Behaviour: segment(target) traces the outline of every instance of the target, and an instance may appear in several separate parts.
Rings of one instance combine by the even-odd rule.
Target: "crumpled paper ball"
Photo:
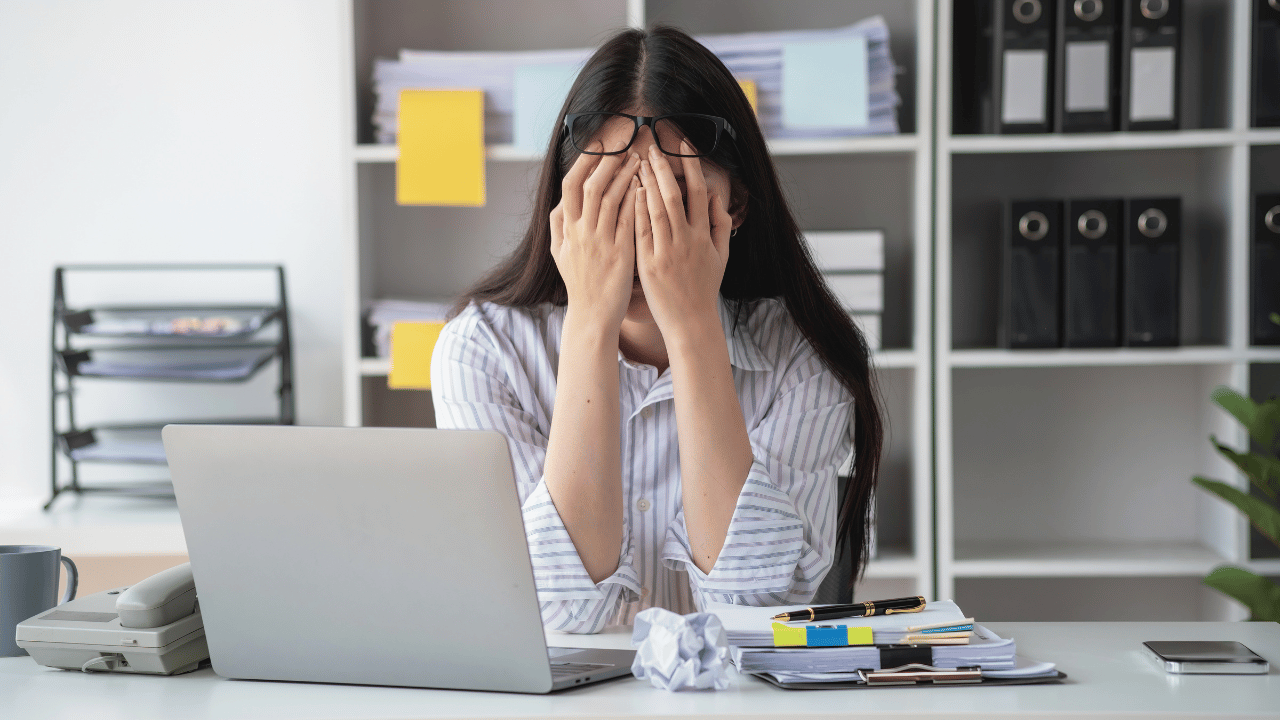
[[[631,671],[638,678],[647,678],[654,687],[670,691],[693,689],[726,689],[729,685],[727,670],[729,662],[729,648],[723,627],[718,617],[710,613],[694,613],[682,616],[662,608],[650,607],[635,616],[632,646],[637,650]]]

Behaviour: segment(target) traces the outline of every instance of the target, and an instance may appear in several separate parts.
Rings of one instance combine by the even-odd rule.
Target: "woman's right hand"
[[[591,155],[583,153],[576,161],[562,182],[562,199],[550,214],[551,252],[566,286],[569,307],[575,316],[604,324],[611,332],[619,329],[630,302],[635,265],[634,215],[640,158],[632,152],[615,155]],[[594,142],[593,149],[603,148],[602,143]]]

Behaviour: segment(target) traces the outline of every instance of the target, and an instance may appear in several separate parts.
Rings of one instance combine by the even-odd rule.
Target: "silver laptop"
[[[542,693],[629,674],[633,651],[547,648],[506,437],[494,431],[260,426],[169,425],[162,432],[215,672],[227,678],[364,684]]]

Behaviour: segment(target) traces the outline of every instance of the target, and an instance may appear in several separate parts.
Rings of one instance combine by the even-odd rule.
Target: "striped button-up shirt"
[[[628,624],[640,610],[656,605],[684,615],[710,601],[752,605],[808,603],[833,562],[836,520],[835,489],[838,469],[850,457],[852,396],[822,363],[778,300],[759,301],[736,326],[729,303],[722,299],[720,311],[735,383],[754,456],[719,556],[708,574],[693,563],[682,504],[680,467],[671,372],[618,357],[624,535],[617,570],[599,583],[592,582],[555,507],[542,475],[557,387],[557,370],[565,308],[548,304],[532,309],[473,303],[445,326],[434,350],[431,372],[436,422],[440,428],[496,429],[508,437],[544,625],[567,632],[596,632],[609,624]]]

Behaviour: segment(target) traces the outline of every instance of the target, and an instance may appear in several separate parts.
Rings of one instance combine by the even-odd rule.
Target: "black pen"
[[[826,605],[813,607],[802,610],[780,613],[771,619],[787,622],[805,621],[810,622],[835,618],[852,617],[865,617],[877,615],[920,612],[925,608],[926,602],[923,596],[909,597],[849,604]]]

